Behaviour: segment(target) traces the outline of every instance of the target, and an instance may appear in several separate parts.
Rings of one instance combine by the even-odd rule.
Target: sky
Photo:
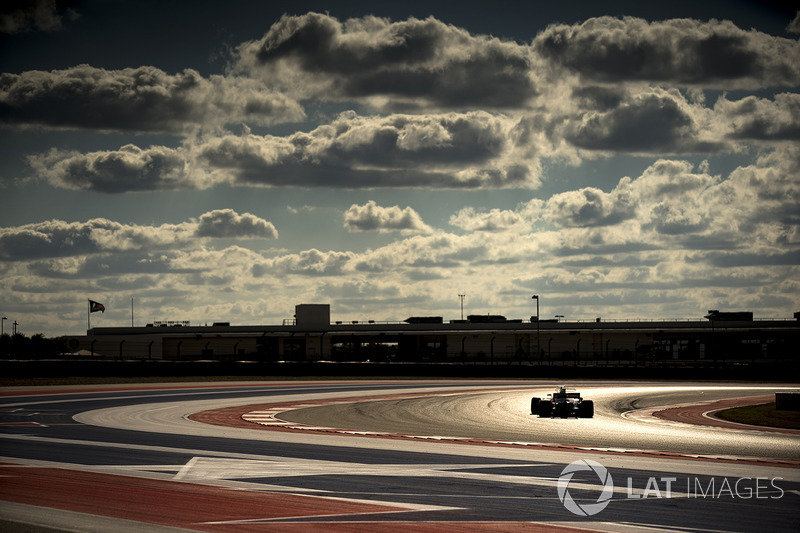
[[[0,11],[0,302],[4,331],[53,336],[84,333],[89,298],[107,309],[91,315],[92,327],[143,325],[156,321],[229,322],[233,325],[279,324],[293,316],[296,304],[330,303],[332,320],[400,321],[412,315],[461,319],[461,294],[465,314],[492,314],[527,319],[536,314],[536,294],[542,319],[564,316],[567,320],[702,319],[709,309],[753,312],[756,318],[790,318],[800,307],[800,20],[784,3],[736,0],[693,2],[404,2],[75,0],[4,1]]]

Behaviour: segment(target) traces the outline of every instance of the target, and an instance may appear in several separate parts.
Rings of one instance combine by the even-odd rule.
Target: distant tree
[[[17,333],[10,336],[4,333],[0,339],[0,357],[7,359],[33,359],[54,358],[59,356],[63,351],[63,338],[48,338],[40,333],[35,334],[30,338],[21,333]]]

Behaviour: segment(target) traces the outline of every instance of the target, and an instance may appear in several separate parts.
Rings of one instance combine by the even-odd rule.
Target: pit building
[[[86,336],[69,338],[70,351],[91,357],[108,359],[262,361],[336,361],[423,362],[493,364],[513,363],[540,365],[635,365],[656,361],[670,361],[674,364],[701,364],[721,361],[778,362],[799,357],[797,348],[800,344],[800,312],[792,320],[755,320],[751,313],[729,313],[710,311],[704,318],[684,321],[586,321],[540,320],[536,316],[526,320],[511,320],[495,315],[471,315],[465,320],[444,321],[441,317],[421,316],[408,318],[401,322],[331,322],[330,304],[302,304],[295,307],[294,318],[285,320],[281,325],[231,325],[226,323],[198,326],[183,322],[153,323],[143,327],[96,327],[88,330]]]

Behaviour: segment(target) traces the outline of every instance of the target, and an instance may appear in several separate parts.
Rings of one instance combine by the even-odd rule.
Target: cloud
[[[343,21],[317,12],[298,16],[283,15],[260,40],[243,43],[238,49],[238,68],[305,95],[336,99],[376,97],[372,104],[394,109],[413,108],[463,109],[476,108],[505,109],[523,106],[536,92],[530,74],[530,61],[527,47],[485,36],[473,36],[464,30],[441,22],[432,17],[422,20],[414,18],[399,22],[371,16]]]
[[[106,193],[115,193],[196,188],[201,187],[201,181],[192,176],[185,154],[180,150],[159,146],[142,149],[132,144],[128,144],[115,151],[101,151],[82,154],[75,152],[66,152],[54,149],[45,154],[29,156],[28,161],[38,177],[46,179],[54,187],[70,189],[89,190]]]
[[[749,96],[736,101],[729,100],[724,96],[720,97],[715,104],[714,109],[719,114],[728,132],[729,137],[739,140],[774,141],[795,141],[800,140],[800,94],[794,93],[782,93],[776,95],[772,101],[754,96]]]
[[[321,283],[318,292],[325,298],[336,301],[336,310],[340,311],[343,309],[359,311],[363,308],[369,308],[371,303],[375,301],[376,297],[386,302],[405,302],[407,297],[402,287],[395,283],[381,279],[365,280],[344,281],[332,280]]]
[[[429,233],[434,230],[425,224],[419,214],[410,207],[402,208],[398,206],[386,207],[378,206],[373,200],[362,206],[353,203],[344,215],[344,227],[353,232],[366,231],[377,231],[381,233],[400,231],[407,233]]]
[[[38,277],[48,279],[67,279],[71,280],[90,279],[103,279],[108,276],[114,277],[116,282],[109,288],[120,290],[124,284],[123,276],[129,275],[144,276],[148,279],[150,284],[154,283],[153,276],[167,274],[189,274],[196,271],[205,269],[206,265],[195,265],[191,268],[176,267],[173,262],[176,254],[168,252],[153,257],[143,250],[105,252],[82,256],[51,258],[31,261],[27,266],[30,273]],[[146,281],[143,286],[148,286]],[[141,276],[136,279],[141,280]]]
[[[310,205],[305,205],[298,207],[287,205],[286,207],[287,211],[295,215],[303,213],[310,213],[318,210],[318,207]]]
[[[728,268],[742,266],[772,266],[774,265],[795,267],[800,264],[800,250],[794,250],[786,252],[780,252],[772,254],[758,254],[738,253],[714,252],[703,255],[702,261],[718,268]],[[691,257],[686,260],[693,262],[695,258]]]
[[[492,209],[488,211],[477,211],[472,207],[467,207],[460,210],[449,218],[450,224],[466,231],[477,231],[494,232],[505,231],[512,228],[522,229],[529,226],[526,222],[524,217],[520,213],[509,210]]]
[[[484,253],[493,260],[518,261],[527,253],[566,256],[584,255],[587,265],[611,254],[636,253],[652,250],[749,250],[752,254],[757,249],[775,256],[781,247],[800,245],[800,220],[796,208],[800,195],[796,149],[787,146],[758,158],[758,164],[738,168],[725,178],[708,174],[708,164],[704,162],[696,168],[688,161],[662,159],[655,162],[636,178],[622,177],[609,193],[594,187],[586,187],[555,194],[545,200],[533,199],[520,205],[514,210],[477,211],[473,208],[463,208],[450,217],[450,224],[474,233],[464,236],[474,243],[480,241]],[[365,272],[381,263],[373,261],[380,256],[377,250],[372,263],[358,263]],[[455,242],[449,237],[438,245],[446,251]],[[490,241],[476,238],[485,231],[497,237]],[[398,252],[405,257],[425,257],[406,251]],[[447,253],[449,259],[457,257],[458,253]],[[621,264],[618,258],[608,264]],[[434,263],[440,259],[433,251]],[[533,234],[525,232],[535,227]]]
[[[0,228],[0,259],[15,261],[49,257],[63,257],[92,254],[103,252],[120,252],[135,249],[151,249],[166,248],[179,243],[185,243],[193,237],[194,229],[186,225],[163,225],[156,227],[126,225],[106,219],[93,219],[86,222],[69,222],[55,220],[9,228]]]
[[[248,213],[241,215],[230,209],[210,211],[201,215],[197,221],[149,226],[125,224],[101,218],[80,222],[69,222],[54,220],[15,227],[0,228],[0,261],[25,261],[44,258],[85,256],[96,254],[137,252],[155,252],[180,248],[191,249],[197,247],[203,238],[277,238],[277,232],[271,223]]]
[[[683,250],[701,250],[701,254],[715,250],[724,250],[736,257],[740,254],[761,254],[778,257],[788,249],[800,248],[800,219],[796,207],[800,201],[800,187],[797,148],[787,146],[759,157],[756,164],[737,168],[725,178],[710,175],[703,163],[697,170],[686,160],[658,160],[635,179],[624,176],[610,192],[589,187],[557,194],[545,201],[541,210],[541,220],[558,229],[541,242],[558,254],[594,254],[589,257],[614,253],[661,250],[674,256],[670,261],[679,262]]]
[[[208,265],[221,260],[202,248],[191,247],[185,252],[171,250],[165,263],[164,254],[148,256],[146,262],[128,266],[105,258],[104,252],[80,260],[80,266],[70,266],[72,258],[59,259],[58,268],[52,261],[38,265],[41,275],[73,276],[119,272],[147,274],[161,270],[191,274],[183,283],[213,285],[217,276],[232,276],[225,284],[239,287],[249,277],[258,284],[283,283],[288,291],[301,287],[299,279],[329,280],[345,274],[361,280],[377,275],[414,281],[417,293],[427,281],[467,277],[474,280],[476,268],[483,275],[503,264],[503,276],[522,271],[533,261],[550,276],[551,269],[566,269],[577,274],[547,286],[554,290],[566,290],[580,282],[586,291],[599,284],[610,289],[673,285],[678,286],[702,272],[680,274],[681,255],[693,249],[692,261],[698,265],[720,260],[722,250],[731,265],[747,265],[764,249],[765,261],[783,265],[794,255],[783,252],[781,243],[799,242],[798,233],[785,227],[792,219],[790,206],[797,203],[797,183],[793,177],[794,152],[786,151],[763,157],[758,166],[740,168],[725,180],[709,175],[702,164],[699,171],[686,161],[659,160],[636,178],[622,178],[610,193],[588,188],[555,195],[543,202],[531,201],[512,211],[480,212],[464,208],[451,218],[471,234],[459,236],[439,232],[404,238],[367,252],[304,250],[267,259],[251,253],[238,259],[226,253],[223,271],[215,266],[215,275],[196,265]],[[184,229],[185,235],[197,236],[202,221],[229,221],[248,217],[209,212]],[[524,234],[520,228],[535,221],[537,216],[557,229]],[[107,243],[120,242],[118,231],[108,232]],[[369,212],[370,202],[353,212]],[[322,285],[304,285],[306,291]],[[372,213],[381,211],[376,203]]]
[[[186,141],[178,148],[159,146],[143,148],[130,144],[115,150],[83,154],[52,149],[49,153],[29,156],[28,160],[36,175],[57,187],[113,193],[206,188],[222,183],[243,186],[275,186],[357,188],[496,188],[515,187],[534,188],[539,185],[539,164],[525,158],[513,143],[515,120],[482,112],[427,115],[393,115],[385,117],[363,117],[347,111],[330,123],[322,125],[309,132],[300,132],[284,137],[252,134],[247,130],[242,136],[226,135]]]
[[[612,225],[633,217],[635,213],[635,206],[630,196],[624,188],[615,189],[612,193],[606,193],[599,189],[590,187],[577,190],[556,194],[547,201],[543,214],[544,219],[554,225],[562,227],[583,227]]]
[[[701,130],[695,117],[700,112],[688,105],[679,93],[651,89],[624,97],[616,92],[582,93],[582,99],[590,98],[593,106],[600,109],[584,112],[568,122],[564,130],[564,137],[577,148],[625,153],[651,154],[719,151],[724,146],[721,142],[700,139]]]
[[[214,75],[207,79],[189,68],[173,76],[151,66],[109,71],[84,64],[64,70],[44,71],[28,71],[21,74],[0,73],[0,125],[34,125],[57,128],[75,128],[184,134],[200,128],[212,128],[232,123],[248,122],[260,125],[297,121],[306,117],[300,105],[285,95],[271,91],[255,80]]]
[[[800,33],[800,11],[798,11],[795,17],[786,28],[788,32],[793,33]]]
[[[800,107],[798,42],[738,28],[730,22],[599,18],[580,24],[551,26],[528,44],[474,34],[432,18],[392,21],[374,17],[343,19],[312,13],[280,18],[261,39],[240,44],[225,75],[201,75],[192,69],[168,72],[149,66],[115,70],[79,65],[59,70],[0,73],[0,124],[8,137],[20,132],[20,143],[57,141],[58,149],[30,156],[28,179],[4,179],[8,200],[49,195],[47,186],[113,194],[141,192],[126,199],[138,205],[164,190],[201,190],[218,200],[249,194],[235,187],[295,188],[284,195],[255,190],[272,209],[291,204],[280,216],[294,221],[293,238],[262,245],[279,233],[264,217],[216,205],[170,224],[138,224],[102,219],[74,222],[51,220],[0,229],[0,290],[28,328],[54,315],[51,332],[80,326],[86,294],[102,297],[123,323],[133,292],[142,311],[156,318],[217,319],[263,324],[289,316],[295,303],[332,300],[335,310],[388,321],[419,313],[454,316],[458,309],[456,294],[467,292],[467,312],[530,316],[530,293],[542,294],[546,307],[573,317],[687,316],[727,302],[766,314],[791,310],[800,288],[797,261],[800,244]],[[327,221],[335,246],[323,249],[302,227]],[[347,190],[370,189],[372,200],[348,198]],[[616,174],[616,153],[623,168],[638,168],[631,176]],[[68,135],[43,129],[93,130]],[[534,199],[543,177],[552,181]],[[36,29],[31,17],[18,30]],[[434,218],[450,228],[431,227]]]
[[[415,187],[432,188],[538,187],[538,176],[532,175],[527,160],[514,159],[509,138],[514,121],[506,117],[480,112],[427,115],[393,115],[385,117],[363,117],[347,111],[331,123],[286,137],[248,135],[240,136],[229,135],[210,140],[196,148],[198,159],[206,164],[210,172],[222,175],[214,181],[231,179],[238,185],[287,186],[317,186],[351,188]]]
[[[19,2],[9,1],[4,3],[0,11],[0,33],[12,34],[22,32],[35,30],[45,32],[57,31],[62,29],[63,14],[60,13],[55,0],[31,0]],[[65,14],[72,20],[77,19],[79,15],[72,9],[66,9]]]
[[[426,278],[431,279],[433,269],[444,269],[454,272],[463,267],[484,262],[495,264],[503,261],[502,253],[509,251],[503,246],[497,246],[494,242],[497,238],[481,232],[468,235],[456,235],[439,231],[429,234],[411,236],[359,254],[353,258],[352,265],[356,271],[375,275],[401,272],[407,276],[413,276],[409,270],[424,269]]]
[[[600,82],[661,82],[687,86],[694,85],[710,88],[729,89],[754,89],[767,87],[797,85],[800,80],[800,42],[772,36],[753,30],[742,30],[729,21],[712,20],[707,22],[685,19],[650,22],[637,18],[597,17],[572,26],[561,24],[551,25],[534,39],[533,46],[537,52],[550,61],[580,75],[585,80]]]
[[[273,239],[278,238],[278,233],[273,224],[250,213],[240,215],[230,208],[208,212],[200,216],[196,234],[199,237],[229,238],[234,237],[255,237]]]
[[[49,292],[61,290],[55,280],[111,289],[120,285],[157,289],[182,296],[181,310],[164,301],[161,313],[190,317],[188,310],[206,305],[196,295],[226,303],[233,293],[257,317],[284,313],[296,303],[334,297],[338,312],[360,313],[384,301],[393,311],[373,318],[391,320],[424,310],[443,315],[458,307],[444,303],[454,300],[455,287],[467,287],[469,312],[489,312],[513,317],[530,315],[522,303],[514,303],[515,294],[547,293],[547,302],[562,313],[582,317],[602,309],[602,316],[639,316],[643,311],[660,317],[692,306],[704,311],[720,290],[729,298],[748,297],[777,283],[792,295],[794,264],[800,244],[800,221],[795,208],[799,199],[797,149],[788,145],[722,177],[709,174],[707,164],[693,165],[689,161],[661,159],[635,177],[622,177],[610,192],[585,187],[520,204],[515,210],[459,210],[451,219],[467,234],[457,235],[440,231],[404,236],[377,248],[361,251],[309,249],[297,252],[273,250],[274,257],[236,247],[218,251],[206,248],[209,239],[197,237],[204,220],[224,225],[250,217],[217,210],[174,226],[135,226],[105,222],[77,223],[74,229],[53,239],[56,230],[26,226],[8,229],[14,234],[39,233],[23,263],[21,250],[15,259],[8,259],[9,246],[5,233],[0,238],[4,287],[25,287],[26,294],[48,282]],[[51,239],[50,256],[34,256],[31,250],[40,250]],[[256,216],[246,227],[261,227]],[[258,296],[265,293],[280,294],[277,299]],[[355,207],[368,211],[371,203]]]
[[[631,187],[635,189],[640,197],[653,201],[657,201],[672,198],[682,202],[697,195],[703,190],[718,183],[718,179],[704,172],[696,173],[692,164],[686,161],[677,160],[659,159],[644,170],[641,176],[631,183]]]
[[[341,252],[333,251],[325,252],[315,249],[311,249],[297,253],[284,255],[279,257],[259,262],[252,266],[251,273],[257,279],[265,276],[278,279],[282,277],[293,275],[310,276],[334,276],[342,274],[346,266],[350,263],[354,256],[353,252]]]
[[[800,203],[800,149],[794,142],[788,144],[758,157],[754,164],[740,167],[731,172],[729,179],[719,184],[719,208],[736,205],[739,211],[731,214],[731,224],[736,223],[735,227],[747,231],[756,231],[760,229],[768,233],[763,236],[778,245],[794,247],[800,245],[800,213],[797,208]]]

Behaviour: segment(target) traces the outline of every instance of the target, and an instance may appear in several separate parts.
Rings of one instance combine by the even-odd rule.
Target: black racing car
[[[584,400],[578,392],[569,392],[567,388],[562,386],[555,393],[549,394],[547,398],[532,398],[531,403],[531,414],[541,417],[554,417],[565,418],[569,417],[584,418],[592,418],[594,414],[594,406],[592,400]],[[575,389],[568,389],[571,391]]]

